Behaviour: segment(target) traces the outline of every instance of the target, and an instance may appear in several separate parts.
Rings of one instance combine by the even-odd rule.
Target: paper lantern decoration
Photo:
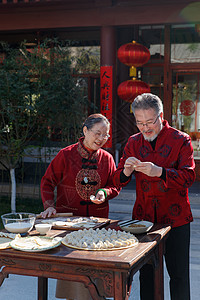
[[[185,116],[189,116],[192,115],[195,111],[195,103],[191,100],[185,100],[181,102],[180,107],[181,114]]]
[[[137,96],[144,93],[148,93],[150,92],[150,88],[149,85],[144,82],[133,78],[132,80],[129,80],[121,83],[118,87],[117,92],[119,97],[124,101],[132,103]]]
[[[5,53],[0,53],[0,64],[3,64],[4,61],[6,56]]]
[[[150,53],[148,49],[144,46],[134,41],[132,43],[128,43],[123,45],[119,48],[117,52],[118,58],[122,63],[130,67],[135,66],[133,67],[138,67],[143,65],[148,62],[148,61],[150,58]]]
[[[149,85],[142,81],[136,79],[137,74],[136,67],[142,66],[144,64],[148,61],[150,57],[150,53],[148,49],[144,46],[133,41],[132,43],[128,43],[124,45],[121,46],[118,50],[117,54],[120,61],[126,65],[130,67],[130,76],[133,77],[132,80],[129,80],[121,83],[118,87],[117,92],[119,97],[123,100],[132,103],[137,96],[143,93],[147,93],[151,91]]]

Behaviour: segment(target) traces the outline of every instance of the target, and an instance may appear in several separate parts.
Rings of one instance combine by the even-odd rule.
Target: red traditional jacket
[[[120,181],[120,173],[122,172],[125,162],[128,157],[135,157],[144,162],[151,162],[166,169],[166,181],[157,177],[150,177],[140,172],[133,171],[136,179],[136,201],[132,212],[133,219],[146,220],[153,222],[156,220],[156,223],[169,224],[173,227],[177,227],[193,221],[188,195],[188,187],[191,186],[195,179],[195,174],[194,170],[195,166],[193,156],[193,150],[190,137],[186,134],[175,129],[169,126],[168,121],[163,121],[163,128],[157,138],[156,145],[154,150],[149,142],[144,139],[142,133],[138,133],[130,137],[124,149],[124,152],[114,176],[114,184],[121,187],[125,186],[131,179],[122,184]]]
[[[48,167],[41,181],[41,193],[44,209],[50,206],[54,206],[54,191],[57,186],[56,211],[59,212],[71,212],[75,215],[86,216],[95,216],[108,218],[109,207],[108,200],[118,195],[120,188],[114,187],[112,180],[113,174],[116,168],[112,155],[105,150],[101,149],[92,153],[89,153],[83,144],[83,138],[81,138],[78,143],[69,146],[61,150],[52,161]],[[95,194],[99,188],[103,188],[106,192],[107,195],[106,200],[102,205],[93,204],[90,200],[90,196]]]

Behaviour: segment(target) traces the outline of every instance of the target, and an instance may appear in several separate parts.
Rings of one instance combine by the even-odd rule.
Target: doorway
[[[172,126],[176,128],[189,134],[192,140],[194,151],[194,157],[200,157],[200,71],[194,72],[185,72],[173,71],[173,92],[172,115]]]

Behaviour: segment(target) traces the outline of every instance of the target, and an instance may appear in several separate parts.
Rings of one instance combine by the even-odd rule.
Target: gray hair
[[[98,123],[105,122],[105,124],[106,124],[109,131],[110,127],[110,123],[108,119],[103,115],[99,113],[95,113],[97,114],[93,114],[88,117],[83,124],[82,128],[82,130],[84,126],[86,126],[88,130],[93,128],[94,125]]]
[[[151,108],[155,110],[156,114],[159,115],[162,111],[163,113],[163,105],[161,99],[156,95],[149,93],[143,93],[135,98],[131,106],[132,106],[132,110],[134,114],[135,112],[135,111],[140,109],[143,110],[147,110]]]

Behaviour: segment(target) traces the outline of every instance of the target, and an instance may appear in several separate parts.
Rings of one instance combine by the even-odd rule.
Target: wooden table
[[[87,251],[71,249],[63,245],[53,249],[43,252],[27,252],[17,251],[13,249],[8,249],[0,250],[0,267],[3,267],[0,273],[0,284],[10,274],[17,274],[21,275],[34,276],[38,277],[38,300],[47,300],[48,278],[62,279],[83,282],[88,289],[94,300],[106,299],[104,297],[114,297],[115,300],[124,300],[129,298],[133,276],[145,263],[152,263],[154,267],[155,287],[155,300],[164,300],[163,261],[164,243],[168,233],[170,230],[170,226],[154,225],[150,232],[147,234],[137,236],[139,240],[139,244],[131,248],[119,250],[107,251]],[[99,295],[94,282],[98,277],[103,281],[104,291],[105,295]],[[117,222],[112,222],[109,226],[113,228],[117,228]]]

